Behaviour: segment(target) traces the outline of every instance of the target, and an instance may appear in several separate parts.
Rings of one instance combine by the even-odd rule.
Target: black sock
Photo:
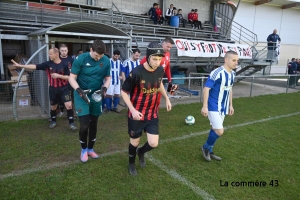
[[[149,151],[153,149],[149,144],[147,141],[139,150],[140,155],[141,154],[144,154]]]
[[[134,164],[135,162],[136,155],[136,151],[137,147],[134,147],[130,142],[129,147],[129,163]]]
[[[73,109],[69,109],[71,110],[67,110],[67,116],[69,121],[69,125],[70,124],[74,122],[74,116],[73,118],[74,112],[73,114]]]
[[[89,133],[88,148],[89,149],[93,149],[94,143],[95,145],[96,138],[97,128],[98,116],[94,116],[90,115],[90,120]]]
[[[86,149],[87,147],[87,142],[88,132],[89,126],[89,122],[83,121],[80,122],[79,138],[81,145],[82,149]]]
[[[56,122],[56,110],[51,110],[50,114],[51,116],[52,122]]]
[[[64,112],[64,104],[61,104],[60,107],[60,112]]]

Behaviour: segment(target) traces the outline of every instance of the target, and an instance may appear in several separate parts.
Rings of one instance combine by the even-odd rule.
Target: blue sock
[[[204,143],[204,148],[207,149],[211,150],[209,151],[212,152],[213,145],[214,145],[216,141],[219,137],[215,132],[213,129],[211,129],[207,140],[205,144]]]
[[[114,107],[115,108],[117,108],[118,102],[119,104],[120,98],[118,97],[114,97],[113,101]]]
[[[112,98],[105,98],[105,103],[108,110],[110,110],[112,106]]]

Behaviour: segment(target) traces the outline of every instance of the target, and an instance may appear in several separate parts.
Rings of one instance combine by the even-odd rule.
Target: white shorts
[[[210,125],[214,128],[212,129],[223,129],[223,124],[225,116],[226,115],[223,115],[216,111],[209,111],[208,113],[208,117],[210,121]]]
[[[120,84],[116,84],[118,85],[110,85],[109,88],[108,87],[106,94],[108,95],[112,95],[110,96],[115,95],[120,95]]]

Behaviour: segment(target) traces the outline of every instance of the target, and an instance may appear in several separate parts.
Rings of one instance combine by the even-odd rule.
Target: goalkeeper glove
[[[87,95],[90,91],[91,93],[91,90],[90,89],[86,90],[82,90],[79,86],[76,90],[80,97],[88,104],[90,104],[90,100]]]
[[[167,90],[168,93],[169,91],[171,95],[174,95],[176,89],[177,90],[178,89],[178,85],[174,84],[171,83],[173,82],[169,82]]]
[[[95,102],[100,102],[102,99],[101,94],[101,90],[98,90],[96,91],[91,95],[93,100],[97,101]]]

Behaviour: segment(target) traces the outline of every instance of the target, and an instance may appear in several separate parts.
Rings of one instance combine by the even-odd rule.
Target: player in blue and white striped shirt
[[[123,62],[123,68],[121,69],[122,71],[122,80],[124,83],[126,79],[129,75],[129,74],[132,70],[133,69],[139,65],[140,65],[140,58],[139,60],[141,53],[142,52],[138,49],[133,49],[132,55],[131,58],[129,58]]]
[[[113,53],[113,55],[111,59],[110,57],[111,72],[110,70],[111,79],[111,83],[108,89],[107,90],[105,98],[105,102],[107,111],[113,111],[119,113],[119,111],[117,108],[117,106],[120,100],[120,79],[121,79],[120,75],[121,69],[124,67],[119,59],[120,57],[120,52],[119,50],[115,50]],[[113,101],[114,106],[112,109],[112,103]]]
[[[232,89],[234,81],[235,76],[235,72],[233,71],[236,67],[238,63],[239,58],[237,53],[233,51],[228,51],[225,55],[224,59],[225,61],[224,65],[214,70],[210,74],[203,90],[203,106],[201,110],[202,115],[209,118],[210,122],[211,128],[208,138],[206,142],[202,147],[203,156],[208,162],[212,158],[219,161],[222,159],[220,157],[215,155],[212,150],[214,145],[216,141],[224,132],[223,123],[226,114],[233,115],[234,111],[232,103]]]

